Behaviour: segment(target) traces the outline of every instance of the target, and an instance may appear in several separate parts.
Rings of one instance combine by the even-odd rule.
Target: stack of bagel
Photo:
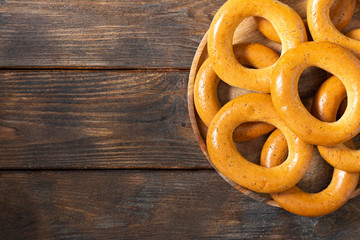
[[[258,193],[268,193],[283,208],[292,213],[304,216],[319,216],[331,213],[346,203],[358,185],[360,166],[360,150],[355,150],[352,140],[360,131],[360,27],[345,34],[342,32],[351,20],[355,10],[356,0],[307,0],[307,19],[303,20],[296,11],[284,3],[274,0],[228,0],[216,13],[210,27],[207,38],[208,57],[202,64],[197,73],[193,91],[194,106],[199,117],[208,128],[206,139],[207,150],[212,163],[221,174],[242,187]],[[325,189],[317,193],[308,193],[295,186],[307,172],[312,159],[314,146],[318,148],[320,154],[334,169],[331,182]],[[314,66],[328,72],[329,76],[316,91],[310,111],[305,107],[300,98],[298,90],[299,77],[305,69]],[[233,44],[234,32],[244,19],[253,16],[261,33],[270,40],[281,44],[281,53],[259,43],[246,42]],[[261,151],[260,165],[250,162],[239,153],[234,142],[248,141],[267,134],[269,135]],[[218,87],[220,79],[231,86],[254,91],[235,98],[222,106],[218,98]]]

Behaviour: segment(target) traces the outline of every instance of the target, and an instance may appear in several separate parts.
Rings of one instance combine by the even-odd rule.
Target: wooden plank
[[[0,2],[0,67],[23,67],[27,68],[36,67],[65,68],[124,68],[128,69],[139,68],[190,68],[193,57],[197,47],[208,28],[215,13],[226,0],[184,0],[180,1],[172,0],[109,0],[103,1],[81,0],[14,0]],[[302,17],[306,17],[306,0],[281,0],[294,8]]]
[[[213,15],[225,0],[185,0],[181,1],[173,0],[114,0],[100,1],[84,0],[80,1],[74,0],[14,0],[12,1],[1,1],[0,6],[0,67],[64,67],[137,68],[189,68],[198,44],[209,26]]]
[[[42,169],[65,168],[77,169],[92,168],[210,168],[198,145],[192,131],[188,115],[186,98],[188,71],[26,71],[0,71],[0,169]]]
[[[0,71],[0,169],[73,169],[154,168],[211,168],[199,147],[191,127],[187,107],[187,93],[188,71],[128,71],[92,70],[26,71]],[[258,161],[262,145],[266,138],[265,137],[240,145],[240,152],[251,161]],[[314,89],[304,87],[302,93],[306,96],[312,96]],[[313,161],[320,160],[319,154],[315,152]],[[360,136],[353,141],[359,146]],[[230,89],[222,83],[222,87]]]
[[[85,171],[1,172],[0,183],[0,239],[7,239],[339,239],[358,239],[360,235],[359,206],[360,198],[352,199],[338,211],[327,216],[315,218],[308,218],[293,215],[281,209],[269,206],[246,197],[226,183],[214,171],[133,171],[116,170],[114,171]]]

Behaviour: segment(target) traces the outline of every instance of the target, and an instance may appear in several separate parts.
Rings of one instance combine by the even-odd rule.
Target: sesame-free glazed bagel
[[[241,186],[257,192],[267,193],[284,191],[294,186],[303,176],[309,166],[312,156],[313,150],[313,146],[298,138],[285,124],[275,109],[272,103],[271,98],[268,94],[258,93],[250,93],[241,96],[225,104],[215,116],[209,127],[207,135],[207,147],[209,155],[214,166],[225,176]],[[289,155],[283,164],[273,168],[269,168],[263,167],[248,161],[237,151],[232,138],[233,133],[236,127],[245,122],[260,122],[268,123],[278,128],[284,133],[289,145]]]
[[[214,17],[209,30],[208,39],[208,51],[210,60],[216,74],[224,81],[230,85],[246,89],[266,92],[270,92],[270,80],[272,71],[277,62],[270,66],[260,69],[249,69],[240,64],[236,59],[233,49],[233,38],[235,30],[241,21],[246,18],[252,16],[261,16],[269,20],[277,31],[282,42],[282,51],[283,53],[290,49],[307,40],[305,28],[301,18],[294,10],[287,5],[275,0],[229,0],[221,7]]]

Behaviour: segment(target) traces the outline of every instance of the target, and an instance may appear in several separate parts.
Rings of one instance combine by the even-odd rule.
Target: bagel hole
[[[312,159],[309,167],[307,171],[303,177],[299,182],[297,185],[300,189],[309,193],[315,193],[319,192],[323,190],[330,184],[332,177],[333,171],[333,167],[324,160],[319,153],[316,146],[314,146],[314,149]]]
[[[342,116],[346,109],[347,105],[347,98],[345,98],[341,103],[338,110],[337,115],[337,120],[339,120]]]
[[[301,74],[298,83],[298,91],[300,99],[302,103],[309,113],[311,114],[312,102],[315,95],[317,91],[320,87],[323,82],[331,75],[327,73],[327,72],[320,68],[316,67],[307,67]]]
[[[266,38],[258,29],[257,25],[253,16],[244,19],[237,27],[235,31],[233,39],[233,43],[234,45],[238,43],[259,43],[265,45],[270,48],[278,52],[281,52],[281,44],[275,42]]]
[[[218,87],[218,98],[222,106],[226,104],[228,102],[240,96],[245,94],[250,93],[256,92],[257,91],[253,91],[235,87],[233,87],[226,83],[222,81],[220,81]]]
[[[260,157],[263,146],[265,142],[271,133],[272,131],[271,132],[257,138],[248,141],[238,142],[234,141],[236,148],[241,155],[247,160],[255,164],[260,165]]]
[[[316,92],[324,81],[329,77],[328,73],[322,69],[317,67],[308,67],[301,73],[298,84],[298,88],[299,96],[301,100],[313,98]],[[306,106],[305,103],[304,106]]]

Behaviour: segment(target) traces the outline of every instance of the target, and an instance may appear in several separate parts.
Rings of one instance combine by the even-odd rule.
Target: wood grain
[[[97,168],[210,168],[197,143],[191,129],[187,110],[186,91],[188,71],[100,71],[0,71],[0,169],[40,169],[69,168],[74,169]]]
[[[68,67],[103,68],[190,68],[192,58],[201,39],[209,25],[213,16],[217,10],[225,1],[221,0],[185,0],[181,1],[171,0],[134,0],[112,0],[100,1],[84,0],[80,1],[70,0],[13,0],[0,2],[0,67]]]
[[[81,0],[14,0],[0,2],[0,67],[30,68],[34,67],[67,68],[153,68],[190,68],[192,60],[199,42],[207,30],[215,13],[226,0],[185,0],[181,1],[171,0],[156,1],[152,0],[113,0],[101,1]],[[303,18],[306,14],[304,4],[306,0],[282,0],[295,8]]]
[[[359,198],[354,199],[336,212],[324,217],[310,218],[296,216],[283,210],[260,203],[245,196],[234,189],[220,178],[214,171],[152,171],[116,170],[114,171],[77,171],[1,172],[0,183],[0,224],[0,239],[7,239],[201,239],[300,239],[334,239],[340,237],[350,239],[359,235],[360,223]]]

